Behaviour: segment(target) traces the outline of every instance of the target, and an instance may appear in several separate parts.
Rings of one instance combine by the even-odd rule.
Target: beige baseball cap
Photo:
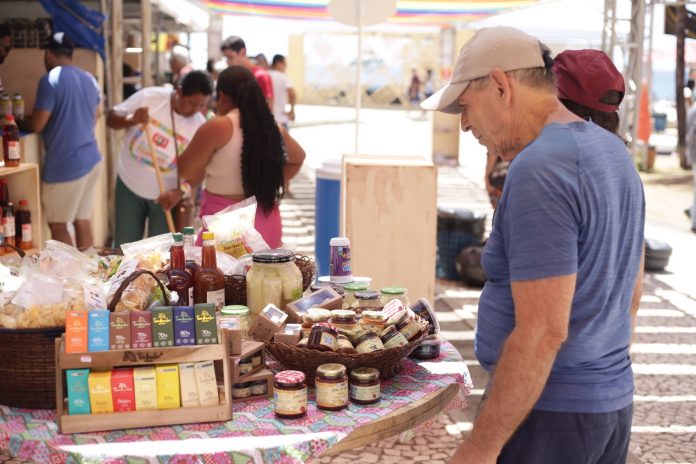
[[[480,29],[462,48],[455,64],[451,80],[447,86],[443,88],[421,103],[421,108],[428,110],[435,110],[451,114],[459,114],[460,110],[457,99],[473,80],[487,76],[492,69],[498,68],[506,72],[521,69],[540,67],[544,67],[541,44],[538,39],[516,28],[500,26]]]

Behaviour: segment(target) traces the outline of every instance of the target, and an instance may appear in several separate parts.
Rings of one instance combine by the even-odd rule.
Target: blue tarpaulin
[[[96,51],[105,60],[105,41],[102,31],[102,25],[106,18],[101,12],[90,9],[83,5],[77,0],[39,0],[43,7],[51,16],[53,24],[53,32],[63,32],[72,39],[76,46],[80,48],[85,48]]]

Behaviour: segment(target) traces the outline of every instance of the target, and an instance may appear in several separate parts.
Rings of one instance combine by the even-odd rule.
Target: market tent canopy
[[[440,25],[470,22],[483,19],[490,16],[500,14],[518,8],[531,6],[539,3],[543,0],[518,0],[496,1],[483,0],[473,1],[443,0],[437,1],[398,0],[397,5],[397,13],[388,20],[390,23],[434,25]],[[232,15],[264,16],[273,18],[311,20],[333,20],[327,8],[328,0],[305,0],[301,1],[283,0],[248,0],[244,1],[224,0],[207,0],[207,5],[213,12]]]

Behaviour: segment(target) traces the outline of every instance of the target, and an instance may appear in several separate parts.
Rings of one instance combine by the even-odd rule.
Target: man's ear
[[[509,76],[499,68],[495,68],[489,72],[489,77],[495,87],[496,92],[499,97],[504,100],[506,104],[509,103],[511,95],[511,84]]]

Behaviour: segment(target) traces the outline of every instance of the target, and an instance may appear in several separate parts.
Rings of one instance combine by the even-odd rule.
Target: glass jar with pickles
[[[360,292],[369,290],[369,285],[365,282],[352,282],[346,284],[343,286],[344,292],[344,297],[343,308],[347,309],[351,308],[353,304],[356,300],[355,296],[355,292]]]
[[[294,252],[287,250],[278,249],[259,252],[252,254],[253,264],[246,277],[247,295],[247,302],[252,318],[256,317],[267,304],[271,303],[280,308],[285,308],[286,304],[301,298],[303,290],[301,272],[294,262]]]

